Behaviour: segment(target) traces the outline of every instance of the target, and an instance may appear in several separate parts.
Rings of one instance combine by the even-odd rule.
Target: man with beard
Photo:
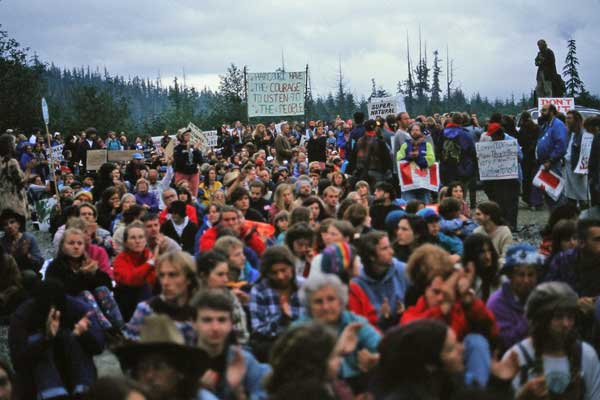
[[[545,104],[542,109],[540,118],[538,121],[543,132],[542,136],[539,137],[536,147],[536,157],[538,165],[542,165],[545,170],[549,170],[561,175],[562,165],[562,161],[567,151],[568,139],[568,134],[566,126],[560,119],[556,118],[557,110],[553,104]],[[562,203],[564,196],[562,195],[558,200],[554,200],[547,195],[545,195],[546,202],[551,210]]]
[[[295,191],[296,199],[294,203],[296,207],[302,206],[303,202],[312,195],[312,183],[310,179],[305,176],[300,176],[295,184]]]
[[[269,218],[269,215],[268,215],[271,204],[272,203],[264,198],[267,192],[266,186],[262,180],[258,180],[253,182],[249,184],[250,198],[250,208],[257,210],[266,222]]]
[[[251,289],[249,306],[251,317],[251,325],[253,332],[250,342],[254,353],[259,360],[265,360],[274,341],[289,325],[300,316],[301,308],[298,292],[299,285],[296,277],[294,256],[286,246],[274,246],[267,249],[262,257],[260,269],[261,277],[257,284]]]
[[[575,321],[578,305],[577,295],[568,285],[558,282],[549,282],[537,286],[529,297],[524,310],[530,325],[530,336],[512,347],[504,356],[503,361],[492,366],[494,375],[506,379],[511,379],[516,393],[516,399],[546,399],[550,398],[591,400],[600,398],[600,365],[595,351],[589,344],[577,340]]]

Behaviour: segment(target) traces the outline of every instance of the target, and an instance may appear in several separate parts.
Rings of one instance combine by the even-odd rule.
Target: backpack
[[[577,376],[571,377],[571,380],[562,394],[553,394],[549,389],[549,399],[554,400],[581,400],[584,398],[585,390],[585,384],[580,372],[580,368],[582,357],[582,341],[578,340],[575,346],[575,350],[571,362],[578,366],[576,369],[579,373]],[[518,347],[525,359],[525,364],[520,369],[520,386],[523,386],[527,382],[530,371],[536,371],[536,364],[534,358],[527,350],[522,343],[518,343]]]
[[[442,147],[441,156],[441,161],[448,165],[457,166],[460,164],[462,152],[462,148],[456,139],[450,139],[446,138],[443,143]]]

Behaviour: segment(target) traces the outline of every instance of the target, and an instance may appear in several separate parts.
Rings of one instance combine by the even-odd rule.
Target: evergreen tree
[[[576,40],[571,38],[568,42],[568,51],[567,55],[565,59],[565,64],[563,68],[563,75],[566,79],[566,95],[573,97],[577,95],[582,92],[583,87],[583,83],[580,78],[577,68],[579,62],[576,53]]]
[[[440,84],[440,77],[441,69],[440,64],[439,54],[437,50],[432,53],[434,54],[433,71],[431,91],[431,106],[438,110],[441,103],[441,94],[442,92]]]

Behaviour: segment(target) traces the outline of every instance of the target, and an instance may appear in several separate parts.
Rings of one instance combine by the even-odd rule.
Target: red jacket
[[[197,225],[198,225],[198,219],[196,210],[192,205],[188,204],[186,206],[186,215],[189,219],[192,222]],[[169,213],[168,209],[166,207],[164,210],[160,212],[159,217],[159,223],[162,225],[166,220]]]
[[[265,244],[255,230],[248,230],[244,227],[242,227],[239,239],[243,241],[248,246],[254,250],[258,256],[262,255],[266,248]],[[209,251],[213,248],[217,238],[217,226],[210,228],[203,233],[199,241],[199,251],[202,252]]]
[[[365,317],[373,327],[378,328],[378,316],[377,312],[366,294],[360,286],[360,285],[355,282],[351,281],[349,285],[348,309],[358,315]]]
[[[126,286],[139,287],[147,283],[152,287],[154,286],[156,278],[156,273],[153,265],[150,265],[147,261],[152,258],[152,254],[150,250],[146,248],[141,256],[126,250],[118,254],[113,263],[114,269],[114,275],[117,285],[122,285]]]
[[[447,316],[443,316],[440,306],[430,308],[426,303],[424,296],[421,296],[415,305],[408,308],[404,313],[399,323],[404,324],[417,320],[424,319],[435,319],[443,322],[453,329],[458,339],[462,341],[467,334],[475,332],[482,334],[488,338],[494,337],[498,334],[498,329],[493,314],[480,299],[475,299],[469,308],[465,309],[460,301],[456,302]]]

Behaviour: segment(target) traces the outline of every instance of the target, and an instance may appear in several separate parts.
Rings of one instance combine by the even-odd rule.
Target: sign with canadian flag
[[[406,191],[418,189],[426,189],[432,191],[437,192],[439,188],[439,162],[426,169],[421,169],[415,162],[402,161],[398,161],[398,167],[400,178],[400,184],[402,191]]]
[[[551,170],[545,170],[543,166],[541,166],[534,178],[532,182],[533,186],[537,187],[543,191],[555,201],[559,201],[558,200],[564,188],[564,179],[558,174]]]

